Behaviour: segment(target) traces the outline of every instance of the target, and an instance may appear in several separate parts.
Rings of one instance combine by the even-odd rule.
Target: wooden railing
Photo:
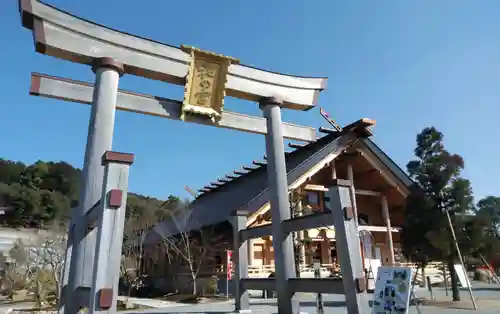
[[[248,272],[249,278],[267,278],[275,269],[275,265],[250,265],[248,268]],[[338,267],[331,264],[322,264],[320,269],[321,277],[325,278],[330,276],[333,272],[335,274]],[[305,265],[300,268],[301,278],[314,278],[314,270],[312,265]],[[334,271],[331,270],[334,269]]]
[[[413,263],[397,263],[397,265],[395,266],[410,267],[418,274],[415,278],[415,282],[420,285],[424,285],[426,280],[425,278],[426,277],[430,277],[431,284],[439,284],[444,283],[446,277],[447,282],[450,283],[450,273],[447,268],[443,266],[443,263],[437,262],[432,262],[427,264],[425,268],[425,277],[423,272],[421,268],[419,268],[417,264]]]
[[[446,274],[446,278],[449,282],[450,275],[449,271],[444,269],[443,264],[438,262],[434,262],[428,264],[425,268],[425,276],[429,276],[431,280],[431,284],[438,284],[443,282]],[[248,274],[250,278],[267,278],[275,269],[274,265],[250,265],[249,268]],[[333,276],[341,278],[341,271],[338,265],[328,264],[322,264],[320,269],[322,278]],[[314,273],[313,267],[309,265],[306,265],[301,267],[300,273],[302,278],[312,278]],[[421,269],[418,269],[418,272],[415,278],[415,282],[420,285],[424,285],[425,279]],[[396,266],[407,267],[411,267],[416,273],[418,265],[414,263],[396,263]]]

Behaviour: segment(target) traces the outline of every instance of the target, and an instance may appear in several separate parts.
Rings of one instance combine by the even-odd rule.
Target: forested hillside
[[[76,168],[65,162],[50,162],[38,161],[30,166],[19,162],[4,159],[0,159],[0,207],[6,212],[0,217],[2,225],[17,228],[21,227],[40,228],[58,223],[66,223],[70,214],[70,209],[78,204],[80,185],[81,170]],[[127,204],[127,216],[129,221],[138,219],[142,221],[147,220],[149,224],[167,215],[169,211],[182,205],[182,201],[174,196],[170,196],[167,202],[129,192]]]

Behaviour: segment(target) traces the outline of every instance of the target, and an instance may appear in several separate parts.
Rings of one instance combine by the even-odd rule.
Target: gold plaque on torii
[[[180,48],[191,55],[191,59],[186,79],[184,97],[181,109],[181,120],[185,119],[188,114],[205,116],[210,119],[213,123],[217,123],[221,119],[224,106],[225,90],[228,72],[230,64],[238,64],[240,60],[218,54],[201,50],[197,48],[183,45]]]

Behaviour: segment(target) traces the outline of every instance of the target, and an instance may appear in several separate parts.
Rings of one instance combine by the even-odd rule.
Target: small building
[[[346,144],[342,133],[326,129],[327,134],[313,142],[303,145],[291,145],[295,150],[286,153],[287,176],[290,195],[291,210],[303,214],[325,210],[327,203],[324,196],[332,179],[345,179],[353,182],[356,208],[358,216],[362,251],[365,260],[376,260],[383,265],[391,264],[390,248],[392,245],[396,262],[402,261],[399,232],[404,220],[405,201],[412,181],[400,167],[370,139],[362,136]],[[270,206],[267,191],[267,177],[265,160],[225,176],[203,188],[182,218],[177,217],[177,224],[170,219],[162,222],[154,229],[164,236],[178,233],[180,220],[185,231],[226,224],[235,210],[241,209],[250,213],[248,217],[248,228],[270,223]],[[314,262],[320,262],[325,268],[335,269],[337,265],[337,252],[335,244],[335,230],[329,226],[300,232],[296,237],[302,242],[300,265],[306,267]],[[249,244],[249,276],[264,276],[274,269],[272,237],[251,240]],[[224,253],[218,252],[216,262],[224,261]],[[154,241],[152,235],[148,241]],[[230,245],[224,249],[232,249]]]

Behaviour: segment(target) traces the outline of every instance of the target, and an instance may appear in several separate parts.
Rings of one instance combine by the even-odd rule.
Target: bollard
[[[316,304],[317,312],[319,314],[323,314],[324,312],[323,302],[322,293],[318,293],[317,296],[317,300]],[[321,278],[320,267],[320,263],[314,263],[314,277],[317,278]]]
[[[430,297],[431,300],[434,300],[432,288],[430,277],[431,276],[426,276],[426,280],[427,284]]]

